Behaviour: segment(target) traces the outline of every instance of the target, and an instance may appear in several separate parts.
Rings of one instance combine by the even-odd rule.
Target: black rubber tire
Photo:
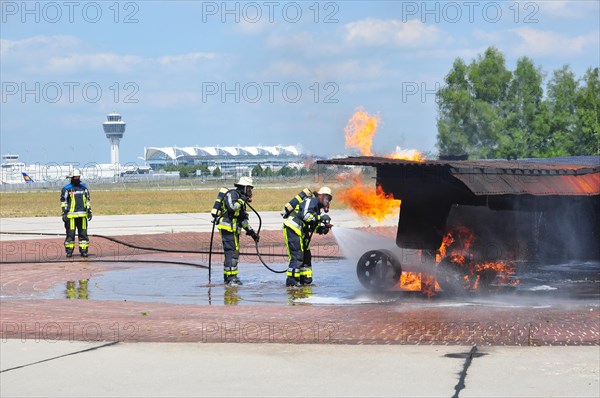
[[[356,270],[358,279],[363,286],[370,290],[385,290],[396,286],[399,282],[402,271],[400,262],[390,250],[383,249],[371,250],[363,254],[358,261]]]

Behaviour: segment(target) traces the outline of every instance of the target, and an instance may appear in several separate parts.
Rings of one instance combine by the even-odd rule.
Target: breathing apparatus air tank
[[[313,192],[310,189],[306,188],[300,192],[284,206],[284,210],[282,214],[283,218],[287,218],[295,208],[307,198],[313,196]]]
[[[211,214],[213,217],[213,219],[216,219],[220,214],[222,206],[222,202],[226,194],[226,193],[230,190],[224,187],[220,189],[212,209],[211,210]]]

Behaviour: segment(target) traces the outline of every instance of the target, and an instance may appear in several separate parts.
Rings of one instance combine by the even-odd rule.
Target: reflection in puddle
[[[224,296],[224,304],[227,305],[236,305],[239,303],[240,299],[239,291],[238,290],[238,286],[227,286],[225,287]]]
[[[288,292],[288,303],[291,305],[306,305],[307,303],[301,301],[308,298],[312,295],[312,288],[309,284],[304,286],[289,288],[287,288]]]
[[[77,281],[66,281],[66,287],[65,294],[67,299],[81,299],[86,300],[89,298],[88,287],[88,283],[89,279],[82,279]]]

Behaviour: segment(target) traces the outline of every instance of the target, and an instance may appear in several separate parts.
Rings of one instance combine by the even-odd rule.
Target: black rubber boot
[[[286,286],[289,287],[297,287],[301,286],[301,284],[299,278],[289,277],[287,277],[286,280]]]
[[[225,279],[224,281],[226,285],[233,286],[243,285],[243,284],[236,274],[232,276],[225,277]]]

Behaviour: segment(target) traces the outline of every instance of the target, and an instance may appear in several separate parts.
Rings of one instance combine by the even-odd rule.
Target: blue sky
[[[40,2],[2,1],[0,78],[2,82],[1,153],[18,153],[26,163],[109,163],[109,144],[100,127],[109,112],[120,112],[128,126],[121,144],[121,163],[141,162],[144,146],[300,145],[307,153],[329,156],[352,152],[344,147],[344,126],[359,105],[371,114],[379,113],[382,123],[374,139],[373,148],[376,153],[390,153],[397,147],[435,153],[437,107],[433,92],[439,88],[457,56],[469,63],[490,46],[495,46],[505,55],[508,69],[513,70],[519,57],[528,56],[550,77],[551,72],[567,64],[581,78],[588,68],[600,65],[600,1],[478,1],[438,2],[428,1],[250,2],[152,1]]]

